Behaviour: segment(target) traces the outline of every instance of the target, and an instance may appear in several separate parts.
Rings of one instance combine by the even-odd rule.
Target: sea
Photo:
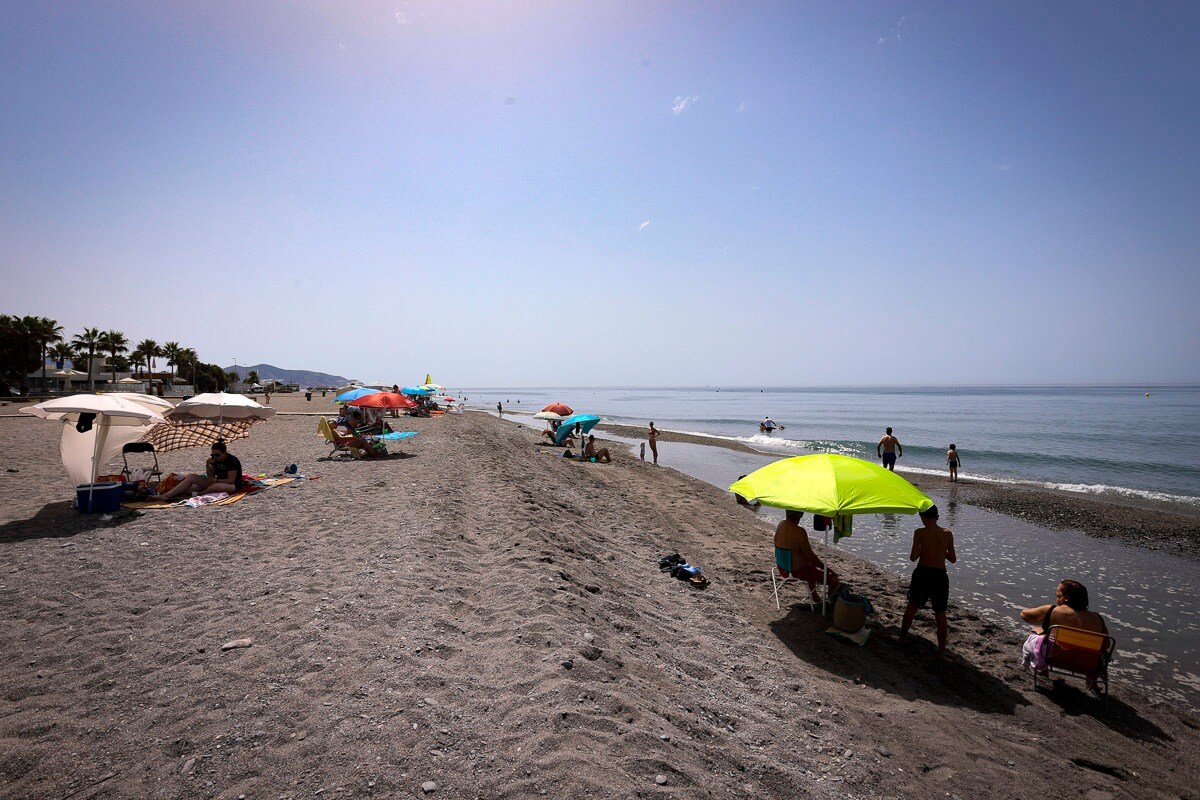
[[[520,421],[540,427],[529,415],[556,400],[613,422],[643,426],[651,420],[661,429],[744,443],[759,452],[751,454],[703,444],[660,443],[660,462],[724,490],[740,476],[784,456],[826,451],[874,459],[876,443],[890,425],[903,448],[897,472],[945,476],[947,446],[957,444],[963,480],[1028,485],[1120,500],[1151,501],[1193,512],[1200,507],[1200,386],[1139,385],[1135,386],[877,387],[778,388],[770,387],[615,388],[611,387],[459,388],[469,407],[494,412],[498,401]],[[1089,587],[1093,609],[1104,615],[1119,647],[1111,669],[1112,678],[1152,689],[1182,706],[1200,710],[1200,574],[1193,560],[1070,531],[1054,531],[958,501],[956,485],[946,481],[928,492],[942,510],[942,523],[955,531],[959,562],[951,567],[952,601],[1018,633],[1026,629],[1016,616],[1021,608],[1053,602],[1053,589],[1062,578],[1075,578]],[[915,519],[896,515],[856,517],[854,535],[835,546],[905,576],[912,569],[907,557]],[[759,432],[758,423],[768,416],[783,429],[767,434]],[[774,524],[781,512],[763,508],[758,513],[765,526]],[[640,441],[606,434],[636,451]]]

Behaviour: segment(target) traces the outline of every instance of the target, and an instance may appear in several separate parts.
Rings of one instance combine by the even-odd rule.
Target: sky
[[[317,370],[384,384],[432,378],[448,386],[873,385],[1200,382],[1200,3],[1028,2],[689,2],[156,2],[3,3],[0,18],[0,313],[52,317],[71,335],[88,326],[195,347],[203,361]]]

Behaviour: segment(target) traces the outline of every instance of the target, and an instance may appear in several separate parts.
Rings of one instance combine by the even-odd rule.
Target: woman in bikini
[[[658,454],[657,449],[657,439],[660,433],[659,429],[656,429],[653,421],[649,421],[648,437],[648,441],[653,457],[653,463],[657,465]]]

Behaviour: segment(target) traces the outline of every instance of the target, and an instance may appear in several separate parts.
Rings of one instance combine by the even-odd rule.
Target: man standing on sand
[[[888,469],[894,471],[896,460],[898,456],[902,457],[902,447],[897,438],[893,435],[891,427],[887,427],[886,432],[877,445],[877,453],[881,458],[883,466]]]
[[[503,414],[502,403],[503,402],[499,401],[497,403],[497,409],[498,415],[501,419]]]
[[[946,613],[948,604],[949,586],[946,562],[957,563],[952,531],[938,526],[938,509],[935,505],[919,513],[924,526],[914,532],[910,561],[917,561],[908,592],[908,604],[903,616],[900,641],[905,639],[917,611],[927,603],[931,604],[936,620],[939,657],[945,657],[948,632]]]

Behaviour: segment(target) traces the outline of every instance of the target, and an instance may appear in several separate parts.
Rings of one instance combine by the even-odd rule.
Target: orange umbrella
[[[541,410],[544,412],[549,412],[559,414],[565,417],[569,416],[573,413],[573,409],[565,404],[560,402],[555,402],[548,405]]]
[[[351,406],[365,408],[398,409],[414,408],[418,405],[405,395],[391,392],[380,392],[364,396],[347,403]]]

